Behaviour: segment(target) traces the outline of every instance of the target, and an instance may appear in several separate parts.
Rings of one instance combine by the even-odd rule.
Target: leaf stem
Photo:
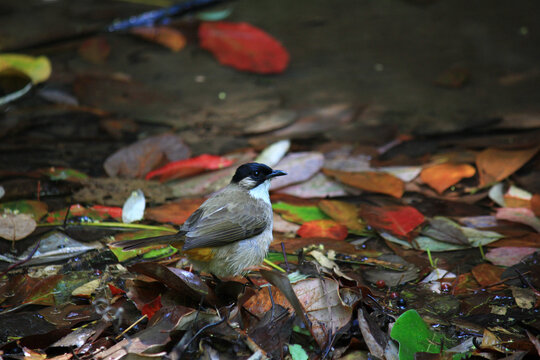
[[[82,222],[80,223],[74,223],[69,225],[84,226],[100,227],[117,228],[133,229],[148,230],[156,230],[169,231],[176,234],[177,230],[173,228],[163,226],[159,226],[140,224],[132,224],[113,222]],[[37,227],[56,226],[63,226],[63,223],[46,223],[42,224],[38,224]]]
[[[264,264],[265,263],[268,265],[281,272],[286,273],[286,271],[282,268],[276,264],[265,258],[264,260]]]

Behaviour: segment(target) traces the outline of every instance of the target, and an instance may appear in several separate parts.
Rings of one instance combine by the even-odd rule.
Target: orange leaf
[[[175,52],[177,52],[184,48],[187,42],[185,36],[179,31],[173,28],[165,26],[158,26],[156,27],[137,27],[130,29],[130,32],[144,39],[161,45],[166,47]]]
[[[476,157],[476,163],[479,173],[480,181],[479,186],[482,187],[504,179],[512,174],[520,168],[532,158],[538,151],[539,147],[521,150],[505,150],[490,148],[478,153]]]
[[[365,172],[346,172],[337,170],[323,169],[323,172],[328,175],[334,177],[342,183],[364,190],[373,192],[387,194],[400,199],[404,191],[404,185],[403,181],[396,177],[387,173],[367,171]]]
[[[200,205],[206,200],[203,198],[195,198],[193,199],[183,199],[178,202],[165,204],[158,207],[150,208],[145,211],[145,218],[147,219],[156,221],[162,223],[171,223],[179,225],[183,224],[192,213],[200,207]]]
[[[365,221],[371,226],[375,228],[388,231],[398,236],[406,236],[417,227],[423,223],[425,219],[421,213],[413,207],[409,206],[390,205],[381,207],[364,204],[362,205],[360,214]]]
[[[348,231],[346,227],[332,220],[314,220],[303,223],[297,232],[300,237],[322,237],[331,238],[337,240],[343,240],[347,237]]]
[[[420,175],[422,180],[431,187],[441,194],[442,193],[451,186],[454,185],[464,178],[472,177],[477,172],[473,166],[466,164],[459,164],[445,163],[443,164],[433,166],[423,169]]]

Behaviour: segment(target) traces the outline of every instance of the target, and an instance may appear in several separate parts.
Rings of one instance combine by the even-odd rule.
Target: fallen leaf
[[[38,222],[42,217],[46,215],[48,211],[48,205],[44,202],[33,200],[19,200],[17,201],[13,201],[0,204],[0,212],[4,213],[9,212],[15,214],[21,213],[30,215],[32,217]]]
[[[532,210],[525,208],[497,208],[496,218],[502,220],[506,220],[510,221],[524,224],[529,226],[533,228],[538,232],[540,232],[540,218],[536,217]]]
[[[476,172],[475,168],[467,164],[457,164],[445,163],[443,164],[433,166],[423,169],[420,175],[421,179],[427,184],[441,194],[451,186],[457,184],[461,179],[474,176]]]
[[[122,222],[128,224],[137,221],[142,220],[144,216],[144,212],[146,205],[146,200],[144,194],[141,189],[132,192],[129,197],[125,202],[122,209]]]
[[[332,220],[327,219],[325,220],[316,220],[303,223],[301,227],[298,229],[297,234],[301,237],[324,237],[331,238],[337,240],[343,240],[347,237],[348,231],[346,227]]]
[[[349,203],[341,201],[335,200],[321,200],[319,203],[319,208],[334,220],[341,224],[345,225],[351,233],[359,235],[363,234],[365,230],[365,224],[358,216],[358,209],[356,205]]]
[[[86,40],[79,46],[78,50],[78,54],[85,60],[91,63],[96,64],[101,64],[105,62],[110,53],[111,48],[105,37],[93,37]]]
[[[330,334],[335,334],[348,323],[352,316],[352,308],[345,305],[340,296],[338,282],[332,279],[326,278],[310,278],[293,284],[293,288],[308,317],[312,325],[310,330],[313,336],[321,348],[324,349],[330,338]]]
[[[205,171],[206,170],[216,170],[228,167],[234,163],[233,160],[223,157],[207,154],[203,154],[193,158],[180,160],[169,163],[160,168],[159,168],[148,173],[145,177],[146,181],[154,177],[159,176],[161,182],[191,176]]]
[[[339,181],[345,184],[367,191],[386,194],[400,199],[404,191],[404,182],[392,175],[386,173],[369,171],[363,172],[345,172],[337,170],[331,170],[326,168],[322,171],[327,175],[334,177]]]
[[[98,205],[93,205],[90,209],[98,212],[101,214],[105,214],[113,218],[118,220],[122,218],[122,208],[120,207],[114,207]]]
[[[400,179],[405,182],[409,182],[413,180],[420,174],[422,170],[422,166],[392,166],[388,167],[383,167],[376,169],[380,172],[388,173]]]
[[[174,52],[177,52],[181,50],[186,46],[187,42],[186,37],[179,31],[171,27],[165,26],[156,26],[154,27],[134,27],[129,30],[132,34],[136,35],[144,39],[161,45],[168,48]]]
[[[532,197],[530,202],[531,208],[534,214],[538,217],[540,217],[540,194],[534,194]]]
[[[27,75],[31,79],[34,84],[40,83],[45,81],[50,77],[52,69],[51,64],[48,58],[44,56],[36,57],[18,54],[0,54],[0,73],[10,69],[14,69]]]
[[[299,225],[291,222],[287,221],[280,216],[274,213],[273,216],[273,231],[277,232],[286,233],[296,234],[296,233],[300,227]]]
[[[438,353],[442,350],[446,349],[448,342],[444,338],[442,334],[429,328],[420,316],[416,310],[408,310],[399,316],[391,330],[390,334],[391,338],[399,342],[399,360],[415,360],[415,354],[419,352]]]
[[[37,225],[34,219],[30,215],[24,214],[8,214],[10,213],[0,215],[0,237],[9,240],[14,241],[22,239],[26,237],[32,233],[35,229]]]
[[[190,154],[190,150],[179,137],[171,134],[163,134],[146,138],[119,150],[107,158],[104,164],[104,168],[110,177],[116,177],[114,176],[133,178],[140,178],[157,166],[162,164],[165,160],[174,161],[187,158]]]
[[[501,247],[497,248],[491,249],[486,253],[486,259],[495,265],[502,266],[511,266],[516,264],[526,257],[538,251],[538,248],[532,247]]]
[[[199,28],[199,32],[200,46],[209,51],[223,64],[239,70],[253,72],[263,74],[281,73],[285,70],[289,62],[289,54],[282,44],[272,37],[260,29],[246,23],[218,22],[203,22]]]
[[[476,163],[479,173],[480,181],[479,186],[483,187],[502,180],[508,177],[520,168],[526,163],[538,152],[539,147],[521,150],[505,150],[490,148],[478,153],[476,159]]]
[[[520,188],[512,184],[504,195],[504,207],[513,208],[531,208],[532,194],[527,191]]]
[[[283,202],[278,202],[273,204],[272,203],[273,210],[282,216],[285,220],[300,224],[310,221],[327,219],[330,218],[315,205],[309,206],[295,205]]]
[[[169,203],[156,207],[150,208],[145,211],[145,218],[147,219],[156,221],[162,223],[170,223],[178,225],[183,224],[192,213],[199,208],[205,200],[204,198],[187,198],[173,203]]]
[[[296,120],[298,115],[296,111],[292,110],[283,109],[279,109],[273,111],[269,113],[262,114],[256,117],[251,120],[249,125],[244,129],[244,133],[249,134],[259,134],[279,129],[289,125]]]
[[[278,189],[277,192],[303,198],[320,198],[346,196],[347,193],[341,184],[330,179],[326,176],[324,174],[318,173],[310,179],[299,184],[293,185]]]
[[[265,164],[271,167],[273,167],[281,161],[285,155],[289,150],[291,144],[290,140],[281,140],[272,144],[267,147],[259,154],[255,160],[257,162]]]
[[[288,176],[279,177],[273,180],[271,184],[271,190],[277,189],[294,184],[303,182],[311,178],[321,169],[324,162],[324,156],[318,152],[300,152],[296,153],[291,153],[284,157],[279,163],[275,165],[275,168],[286,172]]]
[[[420,212],[413,207],[409,206],[390,205],[382,207],[364,204],[360,208],[360,217],[365,220],[367,224],[377,229],[388,231],[398,236],[406,237],[408,234],[424,222],[425,218]]]
[[[162,296],[158,296],[152,301],[144,305],[141,310],[142,315],[146,315],[150,320],[153,317],[156,312],[162,308],[161,297]]]
[[[505,269],[498,266],[493,265],[485,263],[477,265],[471,271],[476,281],[483,287],[489,286],[494,284],[500,282],[501,276]]]

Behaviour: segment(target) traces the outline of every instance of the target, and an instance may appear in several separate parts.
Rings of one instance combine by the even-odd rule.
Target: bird
[[[259,265],[263,262],[272,241],[273,215],[269,194],[270,180],[276,177],[287,175],[285,171],[275,170],[264,164],[255,162],[244,164],[238,167],[229,184],[209,197],[197,210],[192,213],[176,234],[132,240],[117,241],[111,245],[129,250],[141,247],[159,244],[170,244],[176,247],[183,244],[182,250],[196,270],[212,274],[219,277],[232,277],[247,274],[247,268]]]

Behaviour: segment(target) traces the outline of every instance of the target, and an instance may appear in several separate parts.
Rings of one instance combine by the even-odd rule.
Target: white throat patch
[[[271,204],[269,194],[270,180],[266,180],[266,181],[254,188],[249,191],[250,194],[253,198],[262,200],[268,204]]]

